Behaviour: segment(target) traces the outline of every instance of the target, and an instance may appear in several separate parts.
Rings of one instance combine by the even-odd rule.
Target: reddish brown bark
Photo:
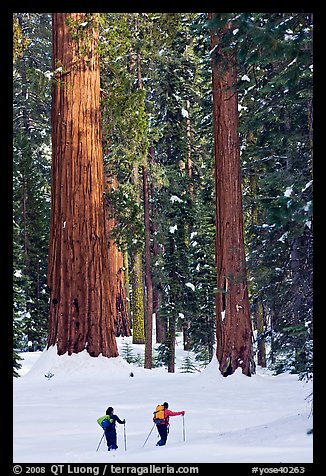
[[[51,210],[48,271],[48,283],[50,290],[50,305],[48,346],[57,345],[58,354],[82,352],[85,348],[91,356],[97,356],[101,353],[108,357],[116,357],[118,353],[115,336],[111,296],[108,293],[108,254],[105,230],[104,197],[104,180],[101,136],[99,60],[96,51],[98,36],[96,25],[96,14],[78,13],[53,13],[53,69],[55,73],[53,85],[52,106],[52,145]],[[82,28],[83,38],[79,35],[80,29],[75,27],[87,21],[86,28]],[[77,36],[73,35],[67,24],[67,20],[72,20],[72,27]]]
[[[239,136],[238,131],[238,109],[236,83],[237,75],[235,53],[231,52],[225,53],[220,49],[219,35],[212,31],[211,36],[211,47],[216,49],[212,55],[212,76],[215,166],[216,202],[216,246],[217,280],[216,312],[217,324],[217,357],[221,373],[226,376],[233,373],[240,366],[244,374],[250,376],[254,370],[252,355],[252,332],[246,275],[243,226]],[[215,61],[217,51],[219,59],[218,65]],[[209,19],[213,18],[214,14],[209,14]],[[226,30],[231,25],[226,25]]]
[[[115,333],[116,336],[130,336],[131,334],[125,285],[124,272],[123,253],[118,248],[117,244],[112,235],[112,233],[116,225],[116,220],[114,217],[113,210],[109,203],[107,203],[106,216],[106,220],[108,239],[109,263],[109,288],[111,292],[113,306],[112,307],[114,319]],[[106,180],[106,188],[109,193],[119,185],[115,177],[111,177]]]

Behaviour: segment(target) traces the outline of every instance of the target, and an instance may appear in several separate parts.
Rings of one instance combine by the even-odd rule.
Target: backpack
[[[155,410],[153,413],[153,422],[156,424],[161,424],[165,423],[165,419],[164,414],[165,407],[162,405],[157,405]]]
[[[112,426],[114,422],[114,419],[110,418],[110,416],[106,415],[97,419],[98,424],[105,430]]]

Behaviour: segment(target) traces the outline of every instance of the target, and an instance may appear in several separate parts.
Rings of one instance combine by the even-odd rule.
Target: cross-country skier
[[[107,443],[108,451],[115,450],[118,448],[117,443],[117,438],[116,427],[115,425],[117,421],[120,424],[125,424],[125,418],[124,420],[120,420],[118,416],[114,414],[114,410],[112,407],[108,407],[106,411],[106,415],[108,415],[110,423],[108,427],[104,429],[106,439]]]
[[[157,443],[156,446],[162,446],[166,444],[168,434],[169,430],[169,417],[172,416],[184,415],[185,411],[174,412],[168,409],[168,404],[169,403],[165,402],[163,403],[164,409],[164,421],[156,424],[157,429],[161,438]]]

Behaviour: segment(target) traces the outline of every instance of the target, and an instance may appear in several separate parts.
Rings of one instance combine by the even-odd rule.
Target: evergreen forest
[[[257,365],[271,369],[276,374],[288,371],[308,380],[313,374],[313,220],[312,216],[313,104],[313,15],[309,13],[87,13],[81,14],[14,13],[13,18],[13,375],[18,377],[21,352],[42,350],[56,342],[61,353],[81,352],[87,343],[90,355],[116,356],[116,350],[110,336],[132,336],[133,342],[145,345],[144,367],[161,366],[174,373],[175,333],[182,333],[184,349],[193,352],[195,362],[189,357],[186,367],[208,365],[216,351],[225,377],[240,365],[249,377]],[[67,111],[67,118],[88,109],[93,97],[79,88],[80,96],[69,92],[88,67],[92,74],[99,65],[100,133],[92,131],[95,114],[78,131],[80,141],[63,166],[70,143],[67,124],[59,119]],[[85,153],[83,133],[100,138],[101,146],[94,147],[103,166],[104,190],[90,178],[89,198],[82,207],[72,202],[66,177],[70,177],[76,194],[79,157]],[[88,231],[86,214],[94,202],[92,186],[103,196],[105,227],[104,246],[98,233],[89,237],[93,254],[90,259],[88,245],[79,245]],[[85,338],[88,324],[83,323],[83,306],[94,298],[108,303],[110,321],[95,321],[101,335]],[[69,264],[70,257],[83,263],[85,274],[94,261],[94,268],[87,282],[92,298],[83,299],[83,284],[78,284],[78,297],[70,284],[80,276]],[[239,340],[239,353],[235,360],[224,350],[231,337]],[[245,277],[221,270],[245,261]],[[69,54],[83,57],[83,68],[68,69]],[[72,47],[59,55],[63,29]],[[68,258],[57,246],[60,240],[70,246]],[[240,281],[243,286],[234,300],[231,291]],[[106,275],[96,257],[97,249],[101,250]],[[247,315],[250,328],[237,333]],[[79,220],[87,225],[78,235]],[[126,360],[134,359],[126,345]],[[70,211],[70,222],[66,217],[61,206]],[[233,189],[237,189],[237,200],[233,201]],[[223,241],[236,236],[238,241]],[[95,81],[84,86],[94,88]],[[90,173],[85,161],[85,175]],[[241,190],[236,185],[240,176]],[[239,157],[239,172],[235,168]]]

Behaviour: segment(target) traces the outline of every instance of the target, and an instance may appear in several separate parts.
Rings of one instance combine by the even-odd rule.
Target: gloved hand
[[[185,411],[182,411],[182,415],[186,414],[185,413]]]
[[[127,423],[126,422],[125,418],[123,421],[123,424]]]

